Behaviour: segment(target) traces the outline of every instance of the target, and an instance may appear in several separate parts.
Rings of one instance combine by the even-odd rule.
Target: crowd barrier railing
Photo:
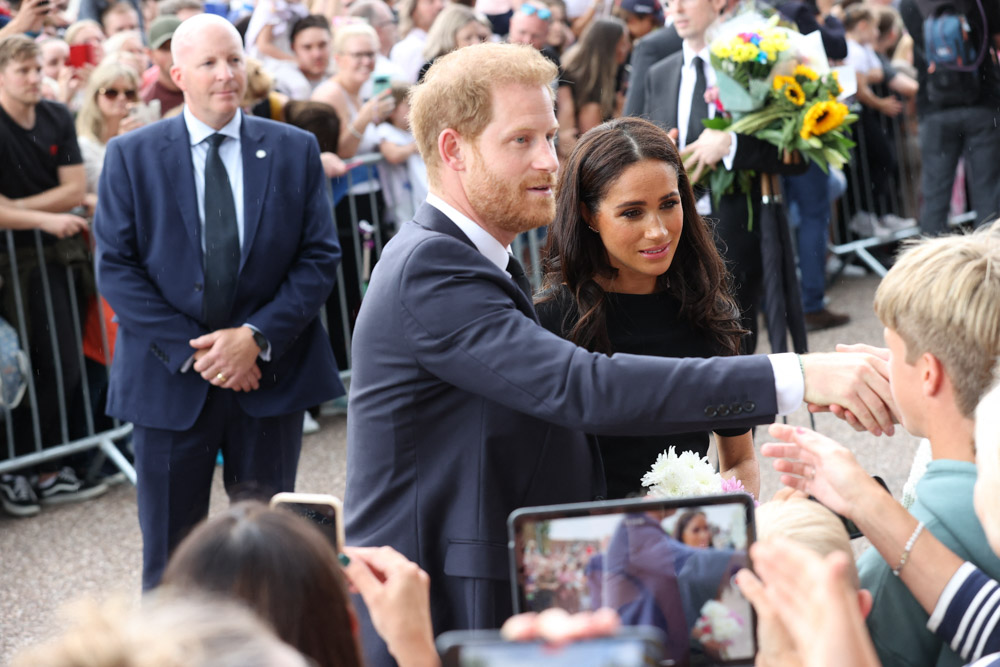
[[[875,193],[872,187],[874,167],[867,158],[873,138],[867,136],[861,122],[856,124],[854,135],[856,145],[851,152],[851,161],[843,168],[848,190],[834,203],[833,219],[831,229],[830,252],[842,260],[840,271],[855,258],[877,275],[884,277],[889,270],[872,251],[921,234],[919,225],[921,161],[915,117],[905,114],[892,118],[880,114],[879,119],[882,132],[894,157],[895,167],[887,172],[885,193]],[[896,225],[883,227],[869,231],[852,228],[852,219],[860,213],[883,219],[887,216],[895,216]],[[954,228],[976,220],[976,211],[969,211],[949,217],[949,225]]]
[[[0,473],[9,473],[90,450],[100,450],[134,484],[135,470],[116,444],[131,435],[132,425],[106,417],[100,392],[106,388],[113,347],[105,313],[109,312],[95,287],[92,258],[83,235],[53,243],[39,231],[5,231],[6,251],[1,259],[4,328],[12,335],[1,336],[3,406],[0,411],[5,441],[0,449]],[[105,460],[97,456],[91,473]]]

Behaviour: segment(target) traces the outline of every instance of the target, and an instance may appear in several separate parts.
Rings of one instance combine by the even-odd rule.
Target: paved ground
[[[134,489],[125,484],[88,503],[43,509],[38,517],[17,520],[0,514],[0,664],[7,663],[15,651],[50,634],[58,624],[57,608],[65,602],[83,594],[102,597],[118,594],[137,598],[140,585],[141,540],[136,518]],[[917,441],[903,432],[892,438],[876,438],[856,432],[829,415],[817,416],[817,428],[853,448],[869,471],[884,476],[894,494],[899,497]],[[332,493],[342,497],[345,481],[345,418],[340,416],[323,418],[321,433],[305,437],[298,483],[299,491]],[[854,321],[847,327],[810,336],[812,351],[832,350],[837,342],[863,342],[881,345],[881,328],[870,307],[877,282],[876,277],[845,277],[830,289],[831,307],[852,313]],[[762,496],[767,499],[777,489],[777,480],[768,462],[763,462]],[[226,502],[220,479],[216,477],[212,511],[225,507]],[[808,414],[803,409],[790,418],[791,423],[808,425]]]

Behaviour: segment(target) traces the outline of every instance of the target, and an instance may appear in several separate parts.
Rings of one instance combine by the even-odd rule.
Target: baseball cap
[[[148,43],[150,48],[154,49],[158,49],[167,41],[171,39],[173,34],[182,21],[177,16],[171,15],[164,15],[156,18],[151,24],[148,33]]]
[[[642,16],[649,15],[653,15],[658,21],[663,22],[663,10],[659,0],[621,0],[619,7],[621,10]]]

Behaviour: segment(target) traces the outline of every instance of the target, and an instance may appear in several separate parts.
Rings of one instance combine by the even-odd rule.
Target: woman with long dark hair
[[[729,293],[728,277],[708,224],[696,213],[694,193],[674,143],[663,130],[646,120],[628,117],[605,123],[582,136],[560,174],[555,222],[549,228],[544,288],[536,308],[542,324],[548,329],[592,351],[610,354],[618,352],[671,357],[703,357],[738,354],[742,330],[736,306]],[[661,452],[670,446],[707,455],[709,434],[701,432],[671,436],[597,436],[605,468],[609,497],[618,498],[641,493],[640,479]],[[720,468],[725,477],[738,477],[749,491],[759,493],[759,468],[748,429],[716,431]],[[735,405],[725,407],[726,411],[743,409]]]

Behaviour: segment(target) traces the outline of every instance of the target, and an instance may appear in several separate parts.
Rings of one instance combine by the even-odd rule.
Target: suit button
[[[745,401],[743,404],[743,410],[748,413],[754,411],[756,407],[755,403],[751,401]]]
[[[729,407],[724,404],[720,404],[717,408],[717,414],[720,416],[727,416],[731,413]]]
[[[203,287],[203,283],[195,283],[194,286],[194,291],[198,292],[202,291]]]
[[[715,406],[707,406],[704,411],[705,416],[711,418],[717,416],[717,410]]]
[[[731,413],[735,415],[741,414],[743,410],[743,406],[738,402],[734,402],[730,407]]]

